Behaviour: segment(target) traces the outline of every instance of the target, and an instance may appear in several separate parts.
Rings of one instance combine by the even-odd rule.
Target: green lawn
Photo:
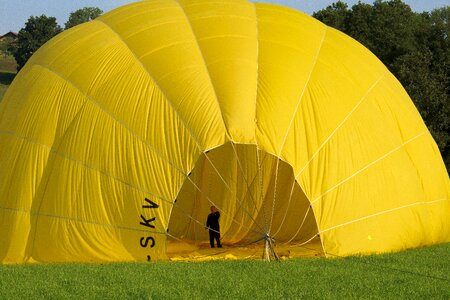
[[[13,57],[9,56],[4,57],[4,55],[0,53],[0,103],[8,87],[11,83],[15,76],[16,72],[16,63]]]
[[[172,262],[93,264],[52,264],[30,265],[0,265],[0,299],[31,299],[42,298],[59,299],[63,298],[82,299],[86,298],[117,299],[181,298],[186,299],[212,298],[241,299],[319,298],[334,299],[370,298],[383,299],[450,299],[450,243],[442,245],[393,254],[339,259],[293,259],[280,262],[244,261]]]

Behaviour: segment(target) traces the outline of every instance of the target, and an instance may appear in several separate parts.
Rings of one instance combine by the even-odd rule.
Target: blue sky
[[[120,6],[135,1],[125,0],[38,0],[0,0],[0,35],[10,31],[18,31],[22,28],[29,17],[33,15],[36,16],[43,14],[56,17],[61,27],[66,22],[70,13],[80,8],[88,6],[98,7],[106,12]],[[310,14],[315,11],[323,8],[338,0],[262,0],[261,2],[269,2],[291,7]],[[427,11],[450,4],[450,0],[403,0],[408,4],[417,12]],[[358,1],[356,0],[346,0],[350,7]],[[372,3],[374,1],[368,0],[362,2]]]

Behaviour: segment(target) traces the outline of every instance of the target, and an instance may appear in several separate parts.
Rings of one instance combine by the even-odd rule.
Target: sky
[[[30,16],[39,16],[43,14],[50,16],[56,17],[59,24],[63,27],[71,12],[84,7],[98,7],[105,12],[109,11],[115,8],[136,1],[130,0],[38,0],[0,0],[0,36],[9,31],[18,32],[24,25]],[[338,0],[261,0],[260,2],[267,2],[287,6],[310,14],[323,8]],[[410,5],[412,9],[418,12],[427,11],[447,5],[450,5],[450,0],[404,0],[404,2]],[[358,2],[356,0],[347,0],[346,3],[350,6]],[[363,1],[360,2],[372,3],[374,1]]]

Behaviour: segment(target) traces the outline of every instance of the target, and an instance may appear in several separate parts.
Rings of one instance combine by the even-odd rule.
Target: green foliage
[[[12,55],[13,54],[9,51],[14,48],[15,39],[14,39],[10,37],[5,37],[4,39],[0,41],[0,55],[4,56],[3,57],[3,59],[5,59],[10,55]]]
[[[0,102],[1,102],[6,91],[9,86],[13,80],[15,76],[16,67],[16,63],[13,57],[11,56],[0,56]]]
[[[324,9],[314,13],[312,16],[320,20],[329,26],[340,30],[345,31],[346,27],[347,20],[349,12],[347,4],[341,1],[336,1],[338,2],[331,4],[333,5],[328,6]]]
[[[400,0],[392,0],[388,1],[376,0],[372,5],[359,2],[349,10],[339,1],[323,10],[317,12],[312,15],[329,26],[334,27],[350,35],[371,50],[389,69],[399,80],[405,88],[415,104],[438,145],[448,170],[450,170],[450,84],[449,80],[450,72],[450,46],[449,42],[450,28],[450,6],[419,14],[412,11],[410,7]]]
[[[4,94],[5,94],[7,89],[11,83],[15,76],[15,74],[13,73],[6,72],[0,71],[0,104],[3,99]]]
[[[39,298],[62,299],[106,298],[117,299],[148,299],[152,298],[177,299],[299,299],[346,299],[351,298],[368,299],[446,299],[450,294],[450,251],[450,243],[438,246],[413,250],[401,253],[339,259],[296,259],[279,262],[247,261],[173,262],[93,264],[0,265],[0,295],[5,299],[34,299]]]
[[[24,28],[21,29],[18,34],[17,44],[10,49],[17,63],[17,70],[21,69],[32,55],[35,52],[46,42],[54,36],[62,31],[61,27],[56,23],[56,18],[43,15],[39,16],[31,16],[26,23]]]
[[[420,25],[417,14],[413,12],[409,6],[400,0],[395,0],[386,2],[379,0],[374,2],[372,14],[367,18],[371,25],[371,31],[370,31],[372,43],[375,48],[375,53],[388,67],[392,67],[396,59],[417,49],[415,34],[418,30]]]
[[[92,20],[96,18],[101,15],[103,11],[97,7],[84,7],[84,8],[76,10],[77,11],[71,13],[68,20],[65,24],[65,29],[68,29],[75,26]]]

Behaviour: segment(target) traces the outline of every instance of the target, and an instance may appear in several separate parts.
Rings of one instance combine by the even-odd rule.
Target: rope
[[[223,182],[225,187],[232,193],[239,204],[244,210],[250,218],[260,229],[264,231],[264,230],[256,221],[253,217],[243,205],[243,202],[238,198],[236,193],[234,193],[221,175],[213,164],[209,157],[208,157],[205,152],[205,156],[208,160],[213,168],[219,176],[222,181]],[[192,182],[190,179],[189,180]]]
[[[266,232],[268,231],[267,224],[266,209],[265,204],[265,200],[263,192],[263,184],[262,171],[260,162],[259,149],[258,144],[256,147],[256,151],[258,167],[258,171],[260,187],[260,195],[262,203],[261,209],[263,210],[263,214],[265,231]]]
[[[255,199],[253,198],[253,194],[248,192],[250,190],[250,186],[246,177],[244,173],[244,170],[239,158],[239,156],[235,147],[234,142],[230,141],[231,144],[235,155],[243,178],[246,184],[247,188],[246,195],[249,194],[252,201],[255,207],[256,212],[257,211],[257,207]]]
[[[87,220],[72,217],[68,217],[56,215],[44,213],[28,210],[15,208],[5,207],[0,206],[1,210],[18,212],[22,213],[26,213],[32,215],[45,217],[65,220],[79,222],[81,223],[94,225],[122,230],[151,233],[154,234],[160,234],[165,235],[165,232],[157,231],[153,231],[146,229],[142,229],[134,228],[126,226],[116,225]]]
[[[290,243],[298,234],[303,226],[307,216],[311,208],[311,205],[310,205],[307,210],[305,214],[301,224],[296,232],[290,240],[285,243]]]
[[[294,177],[293,179],[293,183],[291,189],[290,194],[287,205],[283,218],[278,228],[278,230],[271,236],[276,236],[283,226],[287,216],[291,202],[294,189],[296,181]]]
[[[362,103],[372,91],[375,88],[388,72],[387,69],[369,88],[358,102],[353,108],[341,122],[326,139],[322,143],[312,156],[295,177],[296,178],[297,178],[301,175],[311,162],[318,154],[328,142],[334,135],[346,122],[350,117]]]
[[[281,159],[277,158],[276,170],[275,175],[275,179],[274,188],[273,199],[271,215],[270,223],[268,231],[269,234],[271,231],[273,220],[275,208],[276,198],[277,184],[278,176],[279,164],[280,160]]]
[[[187,178],[198,191],[205,196],[209,203],[217,207],[220,211],[227,212],[224,210],[220,209],[220,207],[211,200],[208,196],[209,195],[205,195],[203,191],[188,177],[189,178]],[[242,223],[237,222],[234,218],[231,218],[232,221],[237,224],[249,230],[250,231],[257,232],[255,233],[261,234],[261,232],[254,230],[247,226],[246,226]],[[254,223],[259,226],[256,222]]]

